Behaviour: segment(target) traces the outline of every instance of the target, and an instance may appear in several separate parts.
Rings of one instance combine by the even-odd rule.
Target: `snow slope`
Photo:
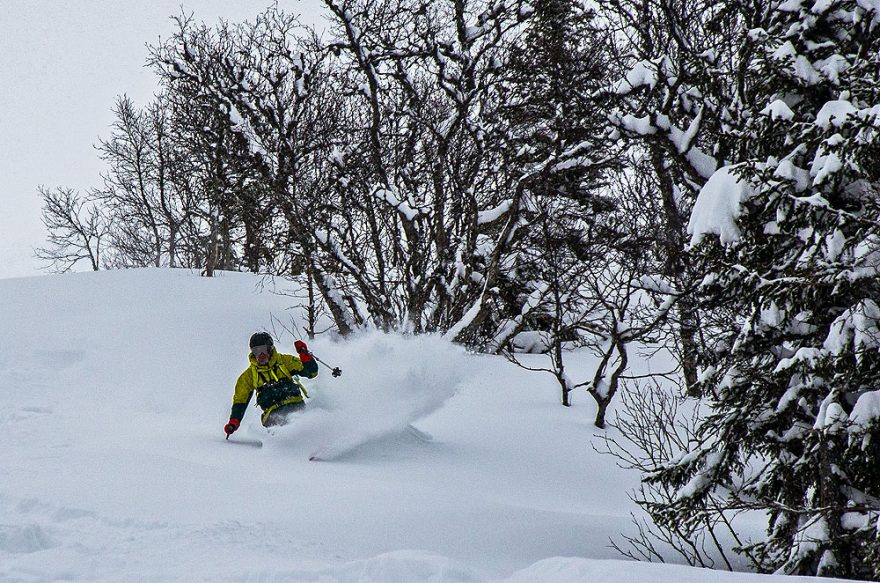
[[[249,333],[300,316],[287,308],[291,299],[258,287],[259,279],[240,273],[205,280],[183,270],[134,270],[0,280],[0,581],[216,581],[501,582],[769,582],[768,577],[620,561],[607,539],[628,528],[631,505],[626,495],[638,479],[591,450],[593,407],[583,395],[570,410],[559,406],[552,380],[517,369],[499,358],[472,355],[435,337],[406,337],[369,334],[342,343],[323,337],[310,344],[317,356],[343,369],[343,377],[333,379],[325,369],[315,381],[304,381],[313,399],[293,424],[266,434],[253,407],[229,443],[222,436],[235,378],[245,367]],[[294,337],[278,328],[277,344],[289,353]],[[316,452],[325,462],[307,461]],[[261,439],[263,448],[246,445]]]

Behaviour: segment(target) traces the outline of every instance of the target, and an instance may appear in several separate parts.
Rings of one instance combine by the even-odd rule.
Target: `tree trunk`
[[[308,296],[306,332],[309,340],[313,340],[315,335],[317,312],[315,305],[314,280],[312,268],[310,264],[307,264],[307,290]]]
[[[597,399],[597,411],[594,423],[595,426],[600,429],[604,429],[606,427],[606,423],[605,419],[608,407],[610,403],[611,399]]]
[[[679,285],[687,283],[687,260],[684,249],[684,239],[685,231],[684,220],[675,197],[675,188],[667,166],[662,148],[656,145],[651,145],[651,162],[659,184],[666,223],[665,232],[662,236],[666,254],[666,266],[667,276]],[[681,353],[680,358],[687,394],[691,396],[698,396],[700,391],[696,388],[697,376],[697,351],[696,338],[698,315],[692,301],[684,297],[678,304],[678,327],[677,334]]]
[[[205,263],[204,276],[213,278],[217,263],[217,256],[218,238],[216,221],[212,215],[211,228],[205,258]]]
[[[697,385],[697,366],[698,348],[697,344],[698,324],[698,315],[690,297],[685,297],[678,303],[678,309],[680,322],[679,331],[679,337],[681,348],[681,361],[687,396],[700,397],[700,391]]]

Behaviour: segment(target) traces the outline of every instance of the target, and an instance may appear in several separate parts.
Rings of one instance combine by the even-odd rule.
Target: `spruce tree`
[[[535,4],[523,32],[512,45],[503,78],[507,103],[499,109],[501,140],[506,143],[507,163],[522,178],[531,203],[523,214],[535,228],[524,232],[516,273],[512,273],[502,300],[510,314],[520,314],[529,294],[546,285],[576,286],[576,276],[563,283],[555,274],[562,265],[590,259],[596,238],[612,236],[604,218],[616,207],[603,192],[609,170],[620,165],[607,137],[607,103],[601,94],[610,77],[607,33],[596,24],[596,13],[577,0],[549,0]],[[538,315],[526,325],[545,329],[552,327],[547,314]]]
[[[754,52],[745,66],[751,99],[742,112],[738,149],[750,156],[744,162],[720,169],[700,192],[690,224],[698,260],[706,273],[701,290],[704,310],[735,315],[727,326],[703,331],[714,340],[701,356],[701,388],[712,413],[704,420],[689,453],[661,468],[651,479],[679,489],[674,500],[649,508],[656,520],[685,523],[697,517],[732,510],[764,511],[769,519],[766,538],[740,547],[764,571],[880,580],[880,351],[880,66],[880,16],[875,5],[858,1],[772,2],[748,34]]]

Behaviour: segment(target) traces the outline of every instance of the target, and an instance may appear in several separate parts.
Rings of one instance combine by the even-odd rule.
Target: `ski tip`
[[[315,456],[310,456],[309,459],[309,461],[323,461],[322,458]]]

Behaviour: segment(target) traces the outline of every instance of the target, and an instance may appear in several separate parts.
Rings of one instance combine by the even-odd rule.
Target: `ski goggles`
[[[259,345],[251,348],[251,351],[254,356],[257,357],[263,354],[267,355],[271,354],[272,347],[268,345]]]

